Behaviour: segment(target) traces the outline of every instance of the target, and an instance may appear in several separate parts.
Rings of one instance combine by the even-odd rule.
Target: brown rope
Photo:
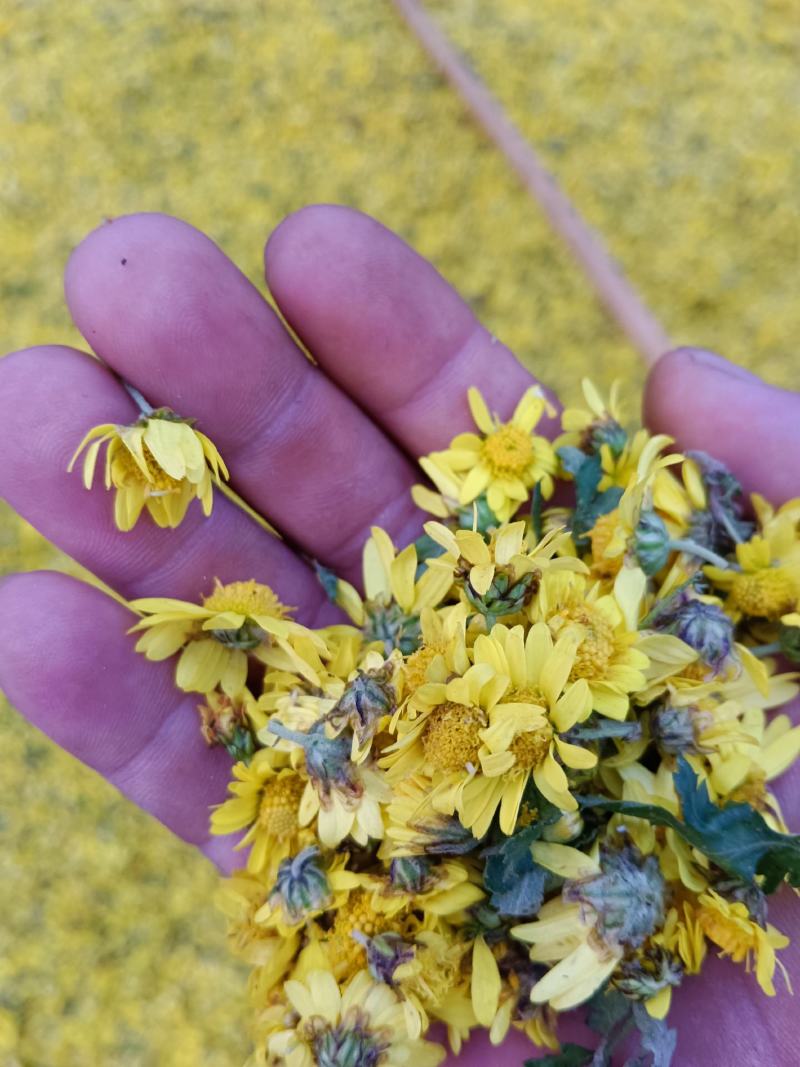
[[[392,0],[412,31],[488,136],[504,155],[528,191],[542,209],[554,231],[566,242],[606,308],[647,364],[653,364],[671,345],[668,335],[606,248],[600,236],[579,214],[518,128],[512,122],[500,103],[461,57],[418,0]]]

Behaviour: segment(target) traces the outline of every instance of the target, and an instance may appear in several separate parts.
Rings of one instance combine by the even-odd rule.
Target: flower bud
[[[395,970],[401,965],[410,962],[414,957],[414,946],[406,943],[399,934],[390,931],[379,934],[371,938],[358,931],[352,931],[352,937],[365,949],[368,969],[376,980],[392,985]]]
[[[597,915],[596,930],[607,942],[616,947],[637,948],[663,922],[665,885],[657,858],[653,856],[644,857],[634,846],[626,846],[619,850],[601,849],[601,873],[584,880],[566,882],[563,891],[564,900],[590,906]]]
[[[390,866],[390,880],[393,887],[415,894],[425,891],[432,881],[431,862],[423,857],[400,857],[392,860]]]
[[[546,841],[558,843],[566,843],[575,839],[582,831],[584,827],[584,821],[579,811],[563,813],[558,820],[553,823],[546,825],[542,831],[542,838]]]
[[[611,980],[612,986],[631,999],[646,1000],[656,995],[659,991],[668,986],[679,986],[683,975],[683,967],[679,959],[671,953],[660,947],[653,946],[621,961]]]
[[[275,885],[270,894],[269,903],[274,908],[280,907],[286,922],[293,925],[302,922],[310,913],[322,910],[331,901],[331,892],[325,871],[321,863],[319,847],[309,846],[293,857],[282,861],[279,866]]]
[[[666,705],[653,711],[650,722],[653,739],[663,753],[676,755],[688,752],[697,753],[695,726],[691,709],[673,707]]]
[[[670,552],[670,538],[666,526],[661,518],[655,511],[650,510],[642,512],[634,534],[634,550],[641,569],[647,576],[653,576],[665,566],[669,558]]]

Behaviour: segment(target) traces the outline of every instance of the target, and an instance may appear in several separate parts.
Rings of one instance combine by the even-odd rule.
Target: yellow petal
[[[491,434],[495,428],[494,422],[490,414],[487,406],[481,394],[478,389],[474,387],[470,387],[468,391],[468,403],[474,420],[479,429],[485,434]]]
[[[491,1026],[498,1008],[501,985],[501,980],[497,962],[482,936],[478,936],[474,942],[472,958],[472,970],[471,993],[472,1004],[476,1019],[484,1027]]]
[[[600,873],[600,867],[597,861],[579,850],[567,845],[551,842],[537,841],[532,844],[531,849],[533,857],[537,863],[561,877],[568,879],[581,879],[591,877]]]

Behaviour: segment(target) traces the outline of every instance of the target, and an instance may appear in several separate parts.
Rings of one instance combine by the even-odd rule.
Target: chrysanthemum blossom
[[[147,510],[156,524],[162,527],[177,527],[183,519],[192,500],[198,499],[206,516],[210,515],[213,504],[213,484],[228,478],[228,470],[213,442],[193,426],[191,420],[181,419],[168,409],[162,408],[141,417],[132,425],[105,423],[92,428],[80,443],[67,469],[71,471],[80,453],[86,448],[83,464],[83,481],[86,488],[91,488],[100,449],[105,443],[105,487],[115,489],[115,522],[120,530],[129,531],[135,526],[143,510]]]

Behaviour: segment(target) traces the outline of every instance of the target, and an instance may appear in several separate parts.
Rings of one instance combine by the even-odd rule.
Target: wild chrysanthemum
[[[752,919],[745,904],[741,902],[729,902],[712,889],[699,896],[696,911],[696,922],[707,938],[721,950],[720,955],[728,956],[736,963],[755,961],[757,981],[765,994],[775,996],[773,979],[776,963],[775,950],[787,947],[790,943],[788,938],[770,924],[763,926]]]
[[[377,982],[363,969],[353,976],[342,990],[330,972],[318,971],[311,972],[304,982],[292,980],[285,983],[285,993],[294,1013],[294,1023],[270,1037],[267,1048],[272,1062],[290,1067],[314,1067],[321,1064],[379,1065],[389,1067],[435,1067],[444,1059],[445,1051],[440,1045],[408,1036],[402,1001],[388,985]]]
[[[396,647],[407,654],[416,647],[419,635],[419,617],[422,611],[437,606],[448,592],[450,585],[446,573],[426,570],[418,577],[418,554],[414,544],[397,553],[389,535],[379,527],[374,527],[364,547],[363,564],[365,596],[363,600],[353,586],[339,579],[337,587],[337,602],[362,631],[366,643],[378,642],[387,655]]]
[[[470,612],[477,611],[491,624],[498,619],[518,615],[536,594],[543,574],[564,571],[585,573],[586,567],[570,554],[558,555],[570,537],[564,530],[551,531],[529,551],[524,521],[517,521],[502,526],[494,531],[488,539],[475,530],[452,530],[438,522],[425,523],[425,531],[430,538],[445,550],[443,554],[431,558],[427,565],[431,571],[448,573],[460,592],[463,603]]]
[[[545,411],[554,413],[538,387],[532,387],[522,397],[510,421],[506,423],[491,415],[480,392],[472,387],[468,394],[471,412],[481,434],[463,433],[454,438],[447,450],[433,453],[421,461],[422,468],[445,497],[455,494],[459,505],[469,505],[484,493],[489,507],[499,522],[507,522],[527,499],[533,486],[539,484],[546,500],[552,495],[557,461],[551,442],[533,432]],[[444,503],[435,513],[442,517],[449,512]],[[421,504],[432,503],[426,495]]]
[[[800,539],[798,535],[798,503],[791,501],[776,513],[759,498],[755,496],[754,501],[759,517],[761,530],[748,541],[736,545],[736,565],[725,568],[710,566],[704,567],[704,572],[714,585],[726,593],[725,608],[736,622],[744,616],[776,622],[783,616],[796,611],[800,602]]]
[[[464,787],[461,808],[462,820],[478,837],[485,833],[495,812],[499,809],[501,830],[508,835],[514,830],[525,790],[531,778],[539,792],[551,803],[566,811],[577,809],[564,768],[585,770],[596,766],[597,754],[560,736],[591,713],[591,692],[584,678],[568,682],[580,639],[579,631],[564,632],[555,643],[545,623],[533,625],[525,636],[521,625],[510,629],[498,623],[488,636],[478,636],[473,655],[476,664],[487,664],[509,681],[500,700],[488,713],[488,726],[480,732],[482,747],[479,756],[481,773]]]
[[[555,898],[543,906],[536,921],[511,928],[512,936],[531,944],[531,959],[555,964],[530,992],[533,1003],[548,1003],[559,1011],[567,1010],[587,1000],[614,972],[627,953],[640,947],[663,924],[665,884],[655,857],[643,857],[635,848],[605,849],[597,860],[569,846],[538,841],[532,847],[536,862],[566,880],[560,898]]]
[[[181,419],[165,407],[141,416],[133,425],[101,424],[89,430],[68,465],[71,472],[80,452],[87,447],[83,463],[83,479],[86,489],[91,488],[99,451],[107,443],[105,462],[105,484],[107,489],[115,487],[115,521],[119,529],[127,531],[134,527],[144,507],[160,527],[177,527],[183,519],[192,500],[198,499],[206,516],[211,513],[213,502],[213,483],[228,478],[228,471],[218,451],[209,438],[194,427],[191,420]]]
[[[268,586],[251,580],[222,585],[218,581],[213,591],[198,604],[169,598],[144,598],[132,601],[130,607],[146,616],[132,628],[132,632],[143,632],[135,648],[151,660],[164,660],[180,651],[176,672],[176,683],[182,690],[209,693],[219,686],[231,698],[240,694],[246,683],[249,654],[266,663],[281,665],[281,656],[273,654],[274,649],[283,654],[283,660],[301,675],[317,682],[317,675],[292,644],[302,638],[318,649],[325,649],[322,639],[288,618],[293,609],[284,606]]]
[[[214,835],[227,835],[243,830],[247,831],[237,848],[250,847],[247,864],[249,872],[275,871],[281,861],[314,840],[313,832],[300,822],[300,805],[308,780],[291,763],[286,754],[268,748],[257,751],[248,765],[241,761],[233,766],[233,779],[227,789],[232,796],[212,811],[210,829]]]
[[[611,718],[624,719],[628,713],[631,695],[646,687],[645,671],[649,664],[648,656],[636,648],[642,637],[638,630],[639,598],[645,587],[637,582],[632,587],[622,582],[619,575],[612,594],[603,594],[597,584],[592,585],[581,575],[559,573],[544,578],[532,616],[546,622],[555,637],[566,627],[578,627],[581,637],[570,672],[571,681],[582,677],[591,689],[593,710]]]

